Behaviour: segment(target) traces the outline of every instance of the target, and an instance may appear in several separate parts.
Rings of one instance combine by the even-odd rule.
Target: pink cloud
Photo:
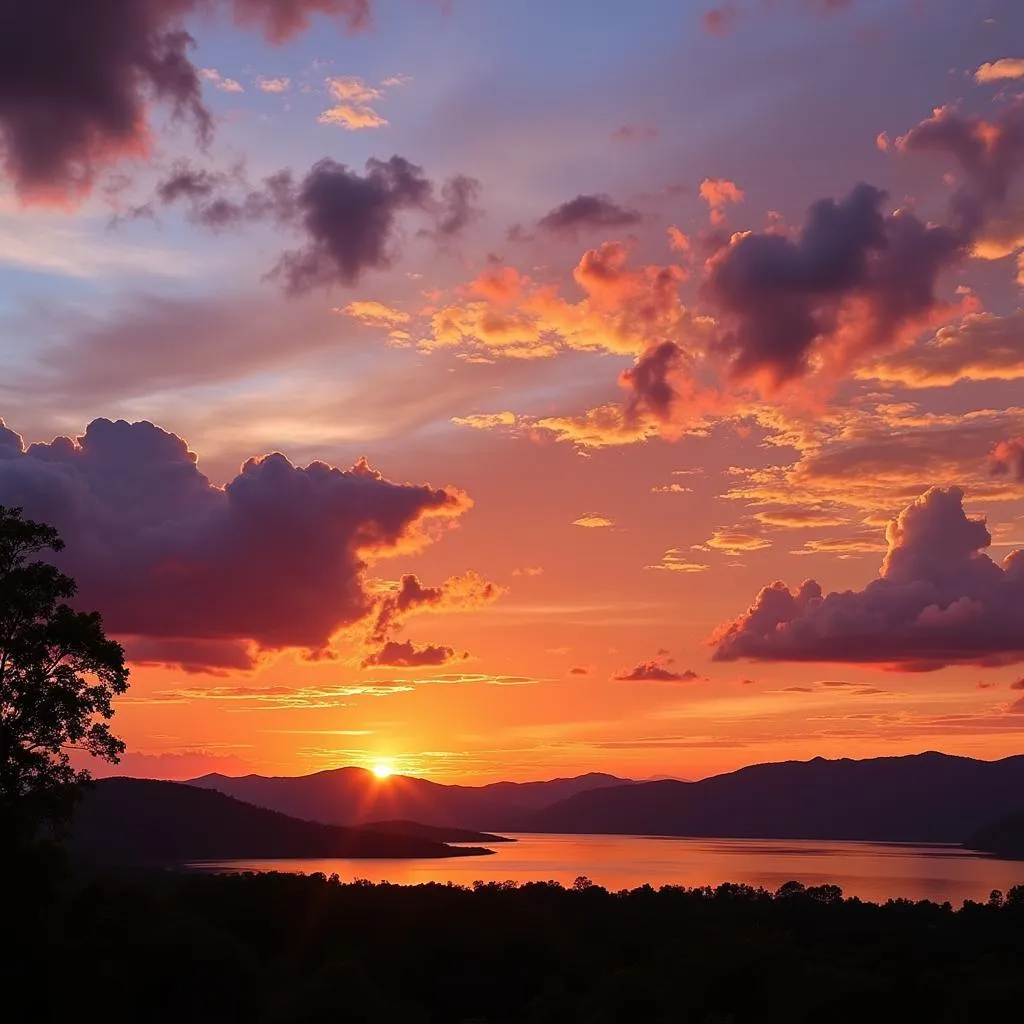
[[[825,593],[815,580],[806,580],[795,592],[779,581],[764,588],[747,612],[719,628],[714,637],[716,661],[740,660],[872,663],[923,672],[955,664],[993,665],[1024,661],[1024,551],[1013,551],[1000,565],[984,553],[992,541],[984,521],[965,516],[962,490],[933,488],[904,509],[886,530],[888,549],[878,578],[859,591]]]
[[[0,431],[0,502],[23,507],[27,516],[55,524],[68,544],[60,563],[79,581],[82,604],[102,612],[109,633],[155,641],[190,642],[179,649],[178,662],[194,666],[207,650],[215,667],[239,667],[222,645],[229,641],[266,650],[293,648],[322,652],[337,631],[368,616],[376,603],[363,576],[370,562],[427,543],[427,523],[451,523],[471,505],[467,497],[457,490],[390,482],[362,461],[345,471],[320,463],[298,468],[278,453],[249,460],[223,490],[210,484],[182,439],[151,424],[95,420],[79,439],[61,438],[24,449],[11,430]]]

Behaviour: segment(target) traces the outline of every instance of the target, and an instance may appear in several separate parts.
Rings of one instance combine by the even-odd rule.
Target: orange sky
[[[311,24],[189,18],[196,94],[168,95],[136,85],[81,110],[44,33],[28,91],[0,76],[0,129],[6,160],[0,204],[0,415],[0,501],[57,524],[68,542],[66,566],[133,658],[132,687],[115,720],[130,749],[120,770],[139,775],[294,774],[377,761],[440,781],[535,779],[592,771],[696,778],[760,761],[940,750],[991,758],[1019,752],[1024,718],[1024,575],[1013,552],[1024,545],[1024,313],[1024,65],[1008,41],[1024,38],[1024,8],[1012,0],[929,6],[898,0],[730,5],[730,18],[696,4],[658,5],[647,23],[612,4],[378,2],[365,26],[346,3]],[[44,152],[16,116],[37,86],[65,134]],[[82,75],[126,59],[84,18]],[[111,120],[118,99],[136,111],[127,127]],[[163,29],[178,24],[154,2]],[[207,114],[209,148],[196,146]]]

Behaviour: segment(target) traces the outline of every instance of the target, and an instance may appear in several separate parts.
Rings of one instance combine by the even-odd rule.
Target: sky
[[[447,783],[546,778],[589,772],[697,778],[768,760],[894,755],[933,749],[991,759],[1019,752],[1024,728],[1024,58],[1024,7],[1016,0],[640,0],[516,0],[0,0],[0,501],[57,526],[68,544],[59,561],[129,654],[133,683],[114,720],[129,749],[116,772],[178,779],[210,772],[288,775],[375,763]]]

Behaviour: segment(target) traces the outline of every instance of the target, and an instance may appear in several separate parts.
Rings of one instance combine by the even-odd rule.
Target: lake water
[[[797,880],[808,885],[839,884],[846,895],[877,902],[892,898],[923,899],[960,905],[965,899],[985,900],[993,888],[1005,891],[1014,884],[1024,884],[1024,862],[997,860],[954,847],[817,841],[653,838],[649,837],[520,834],[515,843],[495,844],[493,856],[413,860],[318,860],[236,861],[193,865],[209,870],[311,872],[337,873],[343,880],[364,879],[402,884],[437,882],[470,885],[475,881],[520,881],[554,880],[569,886],[580,874],[613,891],[645,884],[697,886],[734,882],[775,890],[786,881]]]

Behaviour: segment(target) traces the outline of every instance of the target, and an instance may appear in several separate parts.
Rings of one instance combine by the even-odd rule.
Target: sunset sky
[[[991,758],[1020,752],[1024,728],[1024,226],[1024,5],[1018,0],[736,0],[717,8],[692,0],[119,0],[0,2],[0,502],[57,525],[68,544],[61,563],[131,656],[133,683],[116,714],[126,773],[183,779],[210,771],[288,775],[377,762],[444,782],[543,778],[591,771],[698,778],[758,761],[941,751]]]

